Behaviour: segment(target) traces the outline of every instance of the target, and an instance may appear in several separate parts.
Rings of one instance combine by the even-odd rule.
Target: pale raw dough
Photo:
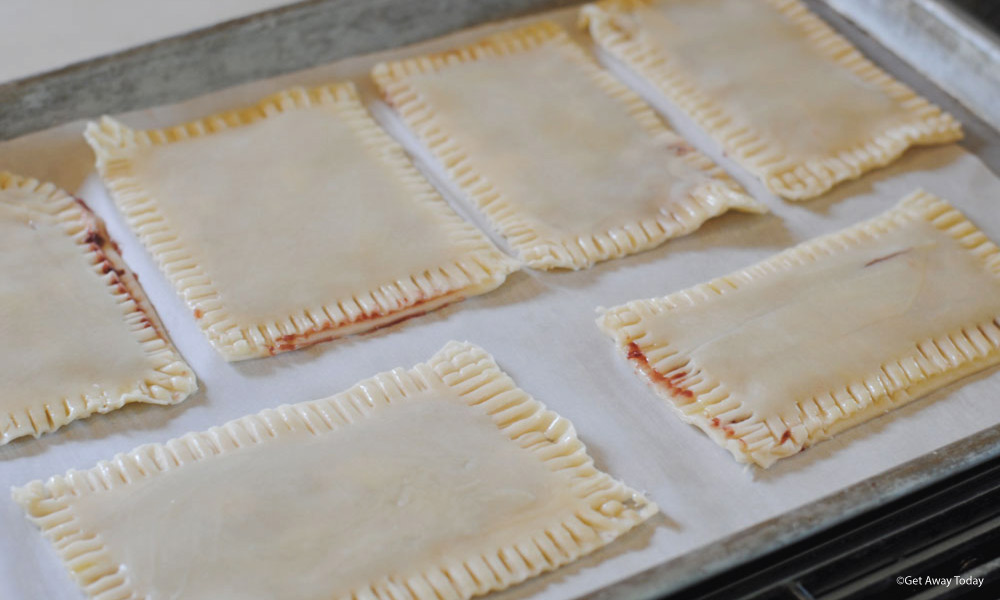
[[[582,19],[598,43],[665,94],[723,145],[728,154],[762,179],[772,191],[790,200],[814,198],[834,185],[892,161],[911,145],[949,142],[962,137],[960,124],[871,63],[845,40],[797,0],[603,0],[582,10]]]
[[[440,123],[475,160],[484,177],[496,183],[513,206],[529,215],[550,236],[589,234],[635,219],[655,217],[663,207],[686,198],[694,187],[709,180],[708,175],[696,169],[655,139],[626,109],[619,100],[606,93],[556,47],[546,44],[530,52],[485,58],[455,65],[440,71],[415,75],[408,82],[434,110]]]
[[[165,131],[135,132],[109,120],[88,127],[88,138],[98,153],[98,164],[116,201],[189,304],[210,340],[228,360],[263,356],[387,324],[497,287],[516,266],[475,229],[460,219],[411,165],[401,149],[370,119],[353,88],[347,84],[306,91],[298,88],[266,100],[255,110],[236,111]]]
[[[693,77],[701,90],[724,105],[734,118],[751,125],[763,134],[781,144],[786,152],[808,158],[850,148],[859,140],[905,121],[908,115],[882,90],[821,56],[807,39],[778,12],[760,6],[759,2],[743,0],[664,1],[638,11],[636,17],[647,34]]]
[[[12,412],[45,398],[57,406],[62,398],[84,393],[99,382],[120,393],[132,387],[149,369],[148,358],[124,321],[124,311],[112,294],[112,288],[97,275],[86,249],[48,215],[27,207],[28,203],[4,190],[0,192],[0,302],[0,339],[4,340],[0,366],[0,379],[5,383],[0,402],[0,413]]]
[[[0,444],[23,435],[37,435],[94,412],[105,412],[131,401],[171,403],[180,401],[195,389],[194,376],[154,327],[152,317],[139,308],[133,298],[142,292],[133,284],[128,291],[118,288],[117,273],[104,271],[99,252],[124,274],[124,269],[93,216],[64,192],[30,180],[0,174],[0,314],[5,315],[0,321],[0,380],[5,384],[0,399]],[[143,389],[152,383],[161,387],[155,395]]]
[[[366,591],[374,598],[464,598],[510,584],[573,559],[609,542],[657,511],[646,499],[595,469],[567,423],[516,388],[482,349],[453,342],[427,364],[379,375],[334,398],[278,408],[160,446],[145,446],[117,460],[112,468],[122,474],[103,481],[98,470],[32,483],[14,495],[43,529],[59,518],[67,535],[91,539],[90,555],[70,569],[93,597],[102,600],[119,594],[153,598],[281,599],[349,598]],[[60,549],[77,553],[68,543]]]
[[[113,556],[129,568],[136,589],[156,591],[156,596],[224,599],[277,598],[288,599],[341,598],[386,574],[419,571],[446,556],[474,552],[484,538],[498,544],[508,543],[544,527],[553,513],[562,513],[574,504],[566,480],[509,442],[485,415],[471,413],[459,403],[434,392],[424,392],[396,409],[374,416],[336,434],[317,437],[308,433],[190,465],[167,477],[152,478],[113,492],[85,496],[74,504],[73,511],[84,529],[99,533]]]
[[[246,126],[164,145],[140,147],[132,157],[134,173],[192,254],[196,256],[239,326],[286,317],[291,307],[313,306],[357,293],[360,286],[376,286],[457,261],[468,250],[448,236],[434,207],[413,202],[412,194],[386,164],[379,161],[375,148],[367,148],[333,106],[321,106],[285,112]]]
[[[665,127],[640,99],[602,70],[554,24],[545,22],[484,39],[480,44],[453,53],[377,66],[373,73],[384,94],[501,233],[506,236],[528,265],[539,268],[581,268],[602,260],[645,249],[697,228],[702,222],[731,208],[760,212],[765,210],[707,160]]]
[[[780,414],[795,411],[791,399],[810,398],[844,385],[853,374],[869,372],[888,357],[903,356],[919,341],[974,323],[989,322],[1000,313],[1000,278],[984,273],[982,261],[954,242],[953,238],[925,222],[917,221],[886,234],[871,242],[844,250],[833,258],[782,272],[706,302],[680,307],[647,323],[649,340],[669,340],[672,347],[689,350],[692,361],[739,393],[746,409],[759,414]]]
[[[801,245],[758,265],[716,281],[657,300],[641,301],[611,310],[602,322],[667,394],[676,398],[691,421],[732,438],[768,433],[774,445],[791,444],[786,449],[760,448],[755,456],[748,445],[735,445],[741,457],[764,465],[842,428],[840,421],[859,422],[891,407],[884,400],[896,402],[917,388],[927,391],[973,369],[1000,361],[1000,260],[996,247],[943,201],[919,192],[882,217],[839,233]]]

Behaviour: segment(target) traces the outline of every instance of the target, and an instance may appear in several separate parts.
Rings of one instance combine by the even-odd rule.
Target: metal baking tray
[[[482,23],[529,15],[581,3],[563,0],[423,0],[309,0],[80,63],[50,72],[0,85],[0,141],[83,118],[131,111],[182,100],[241,83],[299,70],[347,57],[402,46]],[[666,562],[591,594],[590,598],[651,598],[677,590],[823,530],[1000,455],[1000,429],[997,425],[806,505]],[[979,158],[995,173],[1000,173],[1000,134],[819,0],[805,0],[809,6],[883,68],[961,120],[967,135],[961,145]],[[516,589],[502,594],[503,598],[523,594]]]

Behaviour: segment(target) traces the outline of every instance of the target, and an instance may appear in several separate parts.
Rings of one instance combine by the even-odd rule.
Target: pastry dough
[[[254,107],[225,113],[164,130],[135,131],[107,118],[89,125],[85,135],[97,154],[99,169],[111,193],[131,225],[194,312],[201,329],[228,361],[258,357],[389,324],[495,288],[517,267],[477,230],[454,213],[408,160],[400,146],[375,124],[360,102],[352,84],[338,84],[310,90],[294,89],[270,97]]]
[[[425,364],[381,374],[331,398],[280,407],[158,445],[147,445],[90,469],[31,483],[14,492],[15,499],[53,542],[78,583],[96,600],[119,598],[306,599],[323,598],[415,599],[466,598],[508,586],[571,561],[606,544],[655,513],[655,504],[596,469],[570,424],[518,389],[482,349],[453,341]]]
[[[847,41],[796,0],[608,0],[584,7],[581,16],[597,43],[659,89],[722,144],[727,153],[760,178],[774,192],[788,199],[801,200],[816,197],[838,183],[893,161],[912,145],[940,143],[961,139],[961,124],[871,63]]]
[[[525,263],[536,268],[583,268],[599,261],[645,250],[695,230],[706,220],[732,209],[754,212],[767,211],[706,158],[664,126],[644,102],[596,64],[560,27],[548,21],[490,37],[472,46],[429,56],[377,65],[372,74],[387,100],[442,164],[471,201],[507,239]]]
[[[970,373],[1000,362],[1000,250],[954,208],[926,192],[916,192],[877,218],[791,248],[763,262],[705,284],[658,299],[635,301],[607,311],[598,322],[678,410],[683,420],[698,426],[739,460],[767,466],[845,428],[870,419]]]
[[[0,399],[0,445],[25,435],[37,436],[94,413],[105,413],[131,402],[170,404],[182,401],[197,388],[194,374],[169,343],[158,318],[96,216],[86,206],[53,185],[0,172],[0,315],[0,341],[0,379],[4,384]]]

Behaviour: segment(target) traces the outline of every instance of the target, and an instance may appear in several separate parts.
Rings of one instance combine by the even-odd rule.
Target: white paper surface
[[[753,263],[798,242],[878,214],[919,186],[952,201],[994,240],[1000,240],[1000,182],[978,159],[955,146],[910,151],[895,165],[841,186],[818,200],[797,204],[780,201],[726,160],[719,161],[775,212],[762,216],[731,213],[710,222],[695,234],[628,258],[606,262],[584,272],[520,272],[496,291],[370,334],[348,338],[271,358],[227,364],[210,348],[187,309],[117,213],[90,167],[92,156],[78,136],[82,125],[74,124],[0,146],[0,168],[51,179],[75,191],[102,216],[162,318],[177,347],[199,375],[201,390],[178,407],[133,405],[105,416],[94,416],[36,440],[26,438],[0,448],[0,490],[94,463],[144,443],[160,442],[267,408],[327,396],[375,373],[425,360],[451,339],[468,340],[486,348],[522,388],[573,422],[599,468],[652,496],[664,513],[595,555],[501,594],[506,598],[564,599],[592,591],[807,503],[1000,422],[1000,371],[994,367],[761,471],[744,468],[698,430],[679,421],[595,326],[595,308],[668,293]],[[496,25],[400,50],[349,60],[281,78],[246,85],[172,107],[149,110],[121,117],[128,125],[148,127],[173,124],[246,103],[290,85],[310,85],[352,77],[371,101],[376,97],[365,73],[378,60],[443,49],[474,40]],[[82,598],[53,550],[5,493],[0,493],[0,599]],[[673,125],[717,160],[718,150],[671,110]],[[557,20],[571,27],[574,12],[561,10]],[[392,116],[382,104],[372,105],[381,120]]]

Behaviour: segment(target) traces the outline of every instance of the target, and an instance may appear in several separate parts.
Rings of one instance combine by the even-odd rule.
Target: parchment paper
[[[1000,240],[1000,181],[974,156],[955,146],[913,150],[896,164],[839,187],[820,199],[800,204],[786,203],[768,194],[650,90],[643,90],[682,133],[720,162],[774,211],[765,217],[732,213],[707,223],[697,233],[628,258],[606,262],[584,272],[519,272],[496,291],[379,331],[265,359],[228,365],[211,349],[186,308],[114,208],[92,168],[93,157],[79,135],[83,124],[77,123],[0,145],[0,168],[52,180],[79,194],[101,215],[160,314],[177,347],[199,375],[201,390],[181,405],[170,407],[133,405],[105,416],[94,416],[36,440],[23,439],[0,448],[0,490],[94,463],[144,443],[160,442],[267,408],[327,396],[375,373],[425,360],[450,339],[468,340],[487,348],[521,387],[573,422],[599,468],[650,494],[664,514],[591,557],[507,591],[502,597],[554,600],[582,595],[819,498],[1000,422],[1000,372],[995,368],[960,382],[761,471],[742,467],[697,429],[683,424],[638,376],[595,325],[595,308],[668,293],[753,263],[798,242],[878,214],[919,186],[952,201],[994,240]],[[309,85],[354,78],[379,119],[408,146],[440,187],[440,171],[379,101],[365,75],[376,61],[465,44],[498,27],[494,25],[411,47],[345,61],[272,80],[257,82],[180,104],[121,116],[132,127],[150,127],[174,124],[242,104],[291,85]],[[0,599],[82,598],[51,547],[4,492],[0,494]],[[554,18],[571,28],[575,11],[559,11]],[[442,189],[467,217],[453,188]]]

